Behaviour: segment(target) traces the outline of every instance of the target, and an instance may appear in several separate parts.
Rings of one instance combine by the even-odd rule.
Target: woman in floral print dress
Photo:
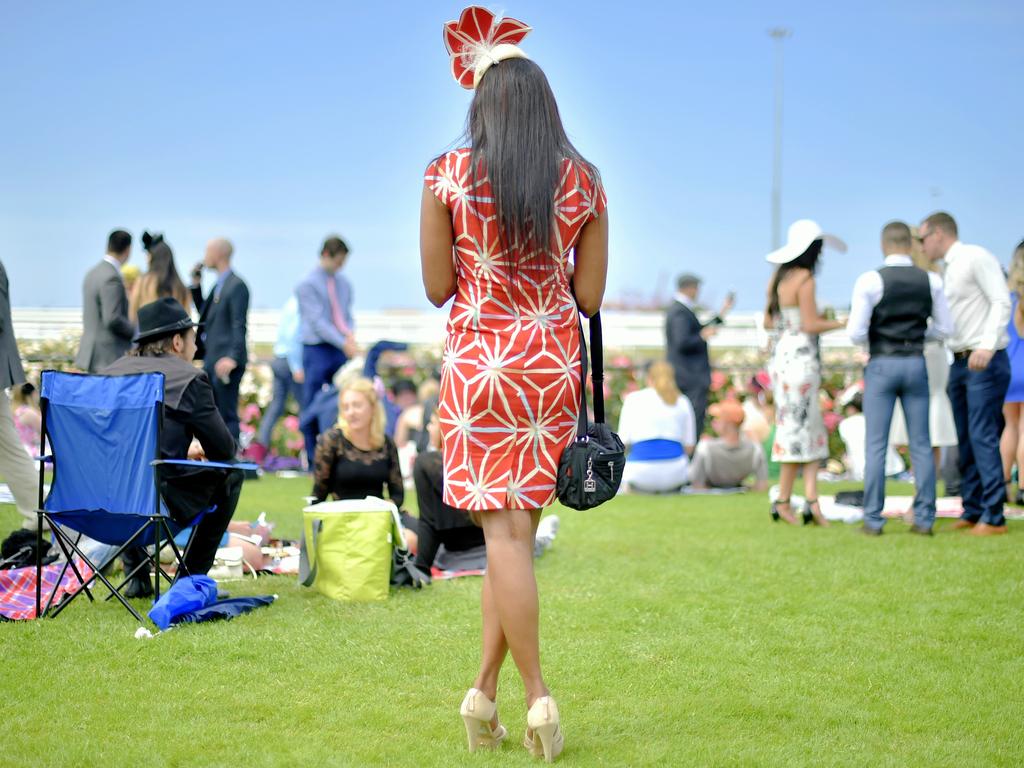
[[[817,475],[819,463],[829,455],[827,435],[820,411],[819,394],[821,379],[817,334],[841,328],[843,323],[819,315],[815,294],[815,270],[825,242],[845,251],[842,241],[823,233],[818,225],[808,220],[801,220],[791,225],[787,245],[768,255],[767,260],[778,265],[769,287],[765,324],[778,332],[769,368],[772,380],[777,425],[771,459],[781,464],[778,499],[771,505],[772,518],[793,524],[797,522],[790,504],[790,497],[797,474],[802,470],[807,501],[803,514],[803,522],[827,526],[817,501]]]

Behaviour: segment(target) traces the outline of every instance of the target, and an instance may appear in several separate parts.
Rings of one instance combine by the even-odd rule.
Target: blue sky
[[[236,243],[236,270],[248,280],[256,307],[278,307],[313,264],[323,235],[337,231],[353,246],[348,270],[359,308],[427,307],[418,273],[418,211],[422,170],[461,134],[470,95],[451,80],[441,34],[441,23],[457,16],[463,5],[450,2],[336,2],[14,3],[0,6],[0,80],[5,108],[0,130],[0,258],[8,269],[14,306],[77,306],[83,273],[100,257],[109,229],[164,231],[184,275],[210,237],[227,236]],[[1019,2],[890,2],[572,3],[526,0],[492,7],[535,27],[522,46],[548,73],[571,138],[603,172],[612,233],[608,297],[669,295],[671,278],[683,270],[703,274],[709,302],[735,288],[740,309],[760,308],[769,274],[772,123],[772,25],[793,28],[786,46],[783,223],[809,216],[848,241],[850,253],[826,256],[818,291],[824,300],[844,306],[856,274],[879,263],[878,232],[889,218],[917,220],[939,207],[956,215],[964,240],[985,245],[1005,263],[1024,234],[1024,100],[1022,96],[1024,5]]]

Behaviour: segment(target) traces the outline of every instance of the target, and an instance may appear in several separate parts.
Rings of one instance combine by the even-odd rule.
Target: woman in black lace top
[[[316,446],[313,495],[318,502],[323,501],[331,494],[337,499],[359,499],[371,496],[389,499],[400,508],[404,500],[404,489],[396,445],[384,432],[384,409],[372,384],[368,379],[358,378],[345,385],[339,395],[339,421],[337,426],[322,434]]]

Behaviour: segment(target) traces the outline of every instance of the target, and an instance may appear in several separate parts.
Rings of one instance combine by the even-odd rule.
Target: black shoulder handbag
[[[587,350],[583,335],[582,316],[580,321],[581,373],[581,399],[577,435],[564,452],[559,463],[556,490],[561,503],[573,509],[584,510],[595,507],[614,497],[620,485],[625,462],[624,446],[620,438],[605,424],[603,389],[603,345],[600,313],[596,313],[589,319],[594,409],[594,422],[588,422],[586,390]]]

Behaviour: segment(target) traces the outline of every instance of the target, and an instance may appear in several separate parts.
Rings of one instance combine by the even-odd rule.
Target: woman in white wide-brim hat
[[[827,525],[817,502],[817,474],[819,462],[829,456],[827,433],[820,413],[819,396],[821,377],[817,335],[843,327],[843,323],[823,317],[817,310],[814,275],[823,246],[827,245],[843,253],[847,248],[841,240],[822,231],[819,225],[810,220],[800,220],[790,225],[786,244],[766,257],[768,262],[778,265],[769,284],[765,326],[779,331],[769,366],[775,403],[776,429],[771,458],[781,464],[778,499],[771,505],[771,519],[796,524],[797,520],[790,504],[790,497],[797,474],[802,468],[807,502],[803,514],[803,522]]]

